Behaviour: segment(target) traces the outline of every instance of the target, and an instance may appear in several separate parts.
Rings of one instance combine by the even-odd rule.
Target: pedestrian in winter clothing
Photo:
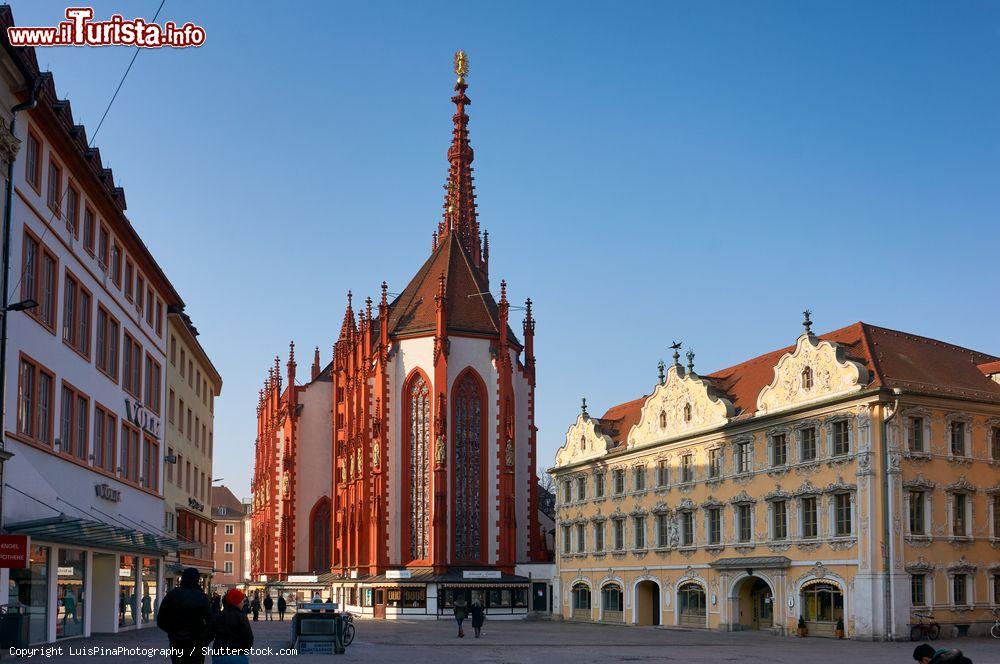
[[[272,620],[272,611],[274,602],[269,593],[267,593],[263,601],[263,606],[265,614],[265,620],[269,621]]]
[[[251,610],[253,614],[253,620],[258,622],[259,618],[259,614],[261,610],[261,603],[256,593],[251,603]]]
[[[254,637],[250,624],[241,606],[245,596],[242,592],[235,588],[228,591],[222,603],[223,607],[222,611],[215,614],[213,623],[215,636],[213,647],[219,654],[213,654],[213,664],[249,664],[249,655],[248,650],[253,647]]]
[[[211,604],[213,612],[216,613],[222,610],[221,602],[221,598],[218,592],[214,592],[211,598]]]
[[[478,599],[471,604],[470,611],[475,634],[475,638],[480,638],[482,629],[485,619],[485,608]]]
[[[964,656],[961,650],[955,649],[936,649],[929,644],[925,643],[916,647],[913,653],[913,659],[920,664],[972,664],[972,660]]]
[[[283,621],[287,606],[286,601],[283,595],[279,593],[277,601],[277,609],[280,621]]]
[[[251,611],[251,607],[250,603],[249,598],[244,596],[241,609],[245,615],[249,615]]]
[[[180,585],[167,593],[162,601],[157,618],[157,626],[167,633],[172,652],[171,657],[173,664],[203,664],[205,658],[201,649],[212,641],[212,620],[211,603],[198,584],[199,572],[194,568],[186,568],[182,574]]]
[[[466,601],[463,599],[455,600],[453,612],[458,626],[458,638],[464,638],[463,623],[468,614],[467,605]]]

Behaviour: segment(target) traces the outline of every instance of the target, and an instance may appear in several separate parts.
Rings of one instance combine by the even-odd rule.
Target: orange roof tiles
[[[871,378],[870,387],[900,388],[905,391],[947,397],[963,398],[1000,403],[1000,386],[986,375],[1000,371],[1000,358],[924,337],[859,322],[823,335],[819,338],[844,347],[847,358],[861,363],[869,369]],[[732,401],[737,410],[737,417],[750,416],[755,412],[757,397],[763,387],[771,383],[775,364],[783,354],[793,351],[795,346],[791,345],[705,376],[716,389]],[[624,444],[628,431],[639,419],[646,396],[610,408],[598,421],[598,426],[620,446]]]

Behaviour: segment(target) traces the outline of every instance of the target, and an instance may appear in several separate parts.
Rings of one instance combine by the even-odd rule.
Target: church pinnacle
[[[457,79],[454,89],[456,94],[450,99],[456,106],[452,141],[448,151],[449,171],[445,190],[444,213],[442,222],[438,223],[437,236],[434,245],[443,244],[453,234],[479,270],[485,274],[486,268],[476,208],[472,163],[474,159],[474,152],[469,141],[468,125],[469,117],[464,110],[471,102],[466,93],[467,88],[468,58],[464,51],[459,51],[455,54],[454,69]]]

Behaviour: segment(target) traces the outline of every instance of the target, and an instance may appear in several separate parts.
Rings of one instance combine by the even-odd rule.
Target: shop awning
[[[35,540],[122,551],[127,553],[158,556],[184,548],[184,544],[174,539],[145,532],[116,526],[99,521],[63,516],[22,522],[6,525],[6,530],[11,533],[28,535]]]

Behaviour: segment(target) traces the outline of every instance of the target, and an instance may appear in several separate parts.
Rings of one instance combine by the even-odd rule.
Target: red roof
[[[440,288],[440,275],[445,275],[444,289],[447,297],[446,314],[446,327],[449,332],[496,335],[500,327],[497,303],[489,291],[489,283],[481,277],[455,233],[448,233],[403,291],[390,305],[388,320],[390,336],[403,336],[432,333],[436,330],[436,297]],[[508,326],[508,336],[512,343],[521,345],[512,331]]]
[[[905,391],[947,397],[956,397],[1000,403],[1000,385],[989,378],[987,374],[1000,371],[1000,358],[932,339],[859,322],[820,336],[822,340],[838,344],[844,348],[847,358],[861,363],[869,369],[871,378],[870,387],[900,388]],[[737,416],[754,414],[759,391],[773,380],[773,368],[782,355],[795,350],[791,345],[705,376],[718,391],[731,400],[737,410]],[[623,444],[632,425],[638,422],[646,396],[610,408],[598,421],[598,426],[618,444]]]

